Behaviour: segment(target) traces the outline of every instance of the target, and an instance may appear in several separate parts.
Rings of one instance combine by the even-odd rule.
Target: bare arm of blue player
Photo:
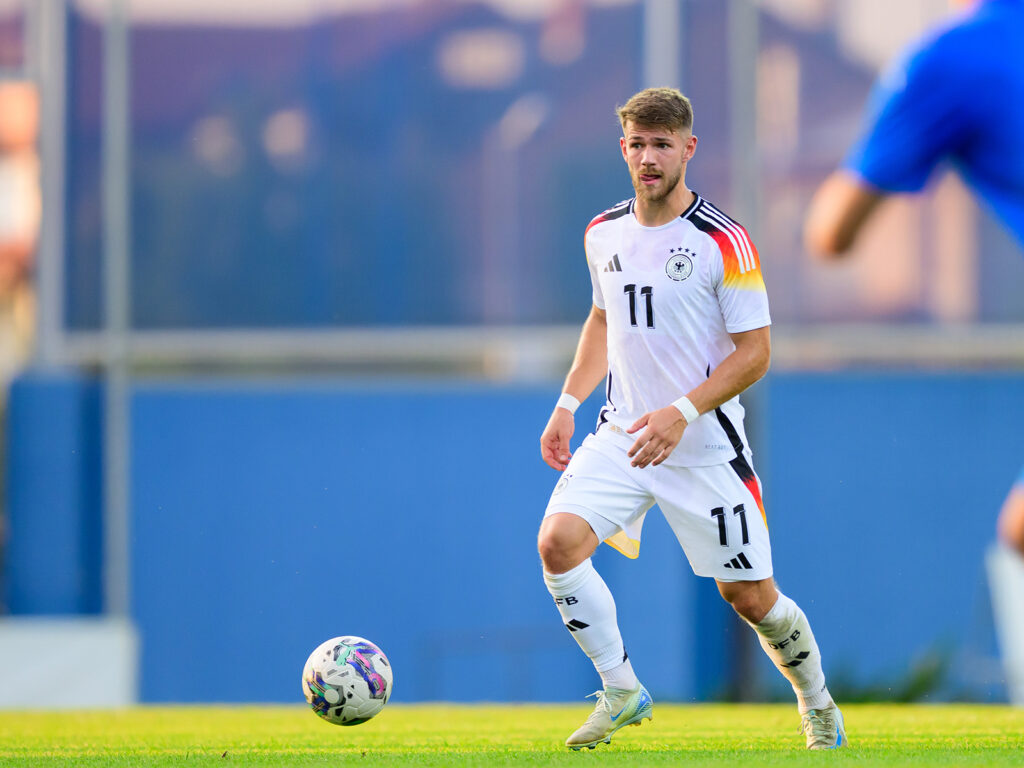
[[[885,193],[872,187],[855,174],[847,170],[839,170],[828,176],[814,195],[805,220],[804,233],[804,243],[808,251],[817,256],[825,258],[837,258],[847,252],[879,203],[885,198]]]
[[[730,335],[736,348],[711,373],[707,380],[686,395],[701,415],[712,410],[745,390],[767,373],[770,362],[770,326]],[[627,432],[634,433],[644,429],[628,453],[634,466],[641,467],[659,464],[666,460],[679,442],[687,425],[686,420],[673,404],[644,415]]]
[[[607,348],[607,320],[605,311],[593,305],[591,311],[583,326],[575,357],[562,390],[582,402],[604,378],[608,371]],[[569,410],[556,406],[540,439],[542,459],[551,467],[560,471],[564,470],[571,456],[570,441],[574,431],[574,416]]]

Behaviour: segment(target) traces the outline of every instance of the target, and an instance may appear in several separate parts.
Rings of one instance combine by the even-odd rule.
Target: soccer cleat
[[[842,713],[834,703],[828,707],[815,710],[810,710],[802,716],[800,731],[806,735],[806,747],[811,750],[834,749],[847,746],[847,741]]]
[[[639,683],[634,690],[619,689],[610,687],[602,691],[597,691],[590,696],[597,696],[597,703],[594,710],[582,726],[567,739],[566,744],[570,749],[577,750],[584,748],[594,749],[598,743],[610,743],[612,735],[621,728],[628,725],[640,725],[643,719],[652,719],[653,702],[645,687]]]

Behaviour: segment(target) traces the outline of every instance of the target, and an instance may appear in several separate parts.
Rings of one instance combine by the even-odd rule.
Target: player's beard
[[[636,171],[632,176],[633,185],[638,197],[650,203],[659,203],[666,199],[676,188],[682,177],[682,169],[680,168],[671,175],[661,174],[661,184],[654,188],[650,188],[640,181],[641,170]]]

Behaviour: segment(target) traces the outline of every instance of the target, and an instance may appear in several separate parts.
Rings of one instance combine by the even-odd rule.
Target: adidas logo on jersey
[[[619,260],[618,254],[615,254],[604,269],[603,272],[621,272],[622,270]]]
[[[724,564],[724,568],[737,569],[745,569],[749,570],[753,568],[746,556],[742,552],[728,562]]]

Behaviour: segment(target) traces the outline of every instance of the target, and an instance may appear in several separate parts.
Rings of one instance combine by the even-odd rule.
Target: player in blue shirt
[[[887,194],[921,191],[936,166],[948,161],[1024,246],[1024,4],[1024,0],[981,0],[970,4],[969,10],[926,34],[893,63],[877,84],[869,102],[866,129],[845,160],[842,167],[827,178],[814,197],[805,224],[805,243],[811,252],[837,257],[849,249],[863,225]]]
[[[805,225],[805,242],[810,251],[827,256],[840,256],[849,249],[865,222],[887,194],[921,191],[937,165],[949,161],[1024,246],[1024,0],[975,0],[965,12],[926,34],[899,57],[877,83],[869,103],[867,126],[840,168],[826,179],[812,201]],[[1024,556],[1024,501],[1013,506],[1008,500],[1000,519],[1000,537]]]
[[[938,165],[949,163],[1024,246],[1024,0],[973,0],[965,12],[926,34],[899,57],[880,78],[868,103],[866,127],[841,166],[825,180],[814,196],[805,222],[804,237],[807,250],[826,257],[838,257],[848,251],[867,220],[888,194],[920,192]],[[1024,557],[1024,471],[1003,505],[997,528],[1001,541]],[[1007,656],[1008,666],[1020,663]]]

